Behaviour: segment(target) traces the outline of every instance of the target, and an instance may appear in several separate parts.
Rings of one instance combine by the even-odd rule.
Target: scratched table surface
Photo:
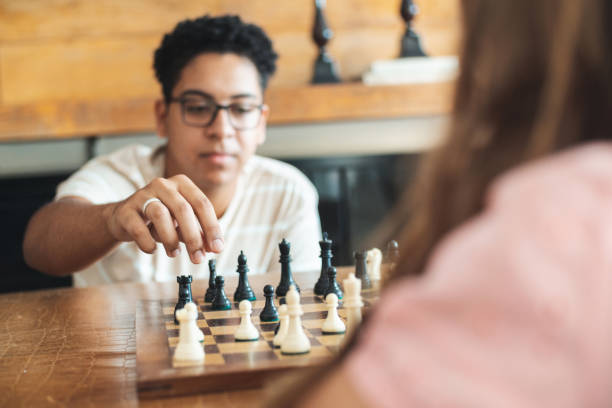
[[[259,406],[266,391],[262,389],[217,392],[208,394],[152,400],[139,400],[136,388],[136,342],[135,319],[136,305],[139,300],[171,299],[177,296],[177,282],[162,283],[128,283],[86,288],[69,288],[7,294],[0,297],[0,407],[63,406],[104,407],[161,407],[170,406],[193,407],[205,406],[224,407],[240,407]],[[250,276],[250,282],[256,293],[262,293],[263,286],[271,281],[276,285],[277,276]],[[319,273],[295,274],[296,281],[305,287],[314,285]],[[192,288],[194,296],[201,297],[206,289],[208,280],[194,281]],[[236,277],[226,277],[227,293],[233,293],[237,281]]]

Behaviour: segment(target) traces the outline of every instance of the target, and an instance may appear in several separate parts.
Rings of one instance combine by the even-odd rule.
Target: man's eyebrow
[[[230,96],[230,99],[247,98],[257,98],[257,95],[248,93],[241,93],[243,94],[238,94]]]

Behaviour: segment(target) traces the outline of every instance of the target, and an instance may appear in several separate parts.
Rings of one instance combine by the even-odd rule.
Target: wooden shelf
[[[448,113],[451,102],[453,82],[386,86],[367,86],[360,83],[347,83],[329,85],[282,87],[268,89],[266,100],[271,109],[268,125],[367,119],[436,115]],[[12,106],[0,105],[0,142],[79,138],[90,136],[154,132],[153,102],[155,97],[123,100],[72,101],[52,101]]]

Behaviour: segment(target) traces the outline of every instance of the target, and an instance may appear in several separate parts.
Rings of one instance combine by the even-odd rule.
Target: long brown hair
[[[608,138],[612,129],[612,6],[608,0],[463,0],[464,37],[460,57],[460,74],[457,81],[450,130],[444,143],[424,158],[410,190],[390,218],[395,225],[407,220],[403,227],[391,231],[390,236],[399,237],[403,251],[395,276],[420,275],[433,248],[446,233],[482,209],[487,187],[497,175],[523,162],[588,140]]]

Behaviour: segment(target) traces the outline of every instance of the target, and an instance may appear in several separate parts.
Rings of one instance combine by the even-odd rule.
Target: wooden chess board
[[[138,390],[139,396],[144,398],[259,387],[273,376],[302,367],[310,367],[323,363],[339,351],[344,335],[323,335],[320,329],[327,314],[322,298],[313,294],[312,290],[302,290],[301,303],[303,311],[302,321],[305,331],[311,342],[311,352],[303,355],[283,355],[272,343],[277,322],[268,323],[259,321],[259,314],[266,302],[262,298],[253,302],[252,320],[260,332],[260,340],[251,342],[235,342],[233,334],[240,322],[238,304],[233,301],[231,310],[213,311],[209,303],[204,303],[202,299],[197,299],[199,314],[197,323],[204,333],[205,362],[201,365],[188,367],[172,367],[172,356],[178,340],[178,326],[174,322],[173,314],[176,300],[141,301],[138,306],[136,323]],[[368,308],[378,297],[377,289],[362,292],[364,308]],[[345,311],[341,304],[338,310],[340,317],[345,318]]]

